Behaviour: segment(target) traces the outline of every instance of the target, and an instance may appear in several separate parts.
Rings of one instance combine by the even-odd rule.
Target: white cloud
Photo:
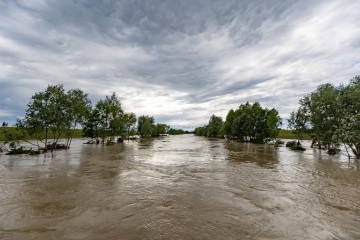
[[[321,83],[330,82],[336,84],[345,83],[360,71],[359,49],[360,45],[360,3],[353,1],[234,1],[199,1],[138,3],[134,1],[96,1],[90,4],[85,2],[33,1],[23,1],[0,2],[0,60],[1,106],[0,117],[9,120],[21,116],[31,95],[44,89],[49,84],[63,83],[66,89],[80,88],[87,92],[94,102],[114,92],[120,97],[125,110],[134,112],[138,115],[146,114],[155,116],[159,120],[178,126],[197,126],[205,124],[213,113],[224,117],[230,108],[235,108],[247,101],[259,101],[264,106],[277,108],[283,118],[296,108],[299,98],[312,91]]]

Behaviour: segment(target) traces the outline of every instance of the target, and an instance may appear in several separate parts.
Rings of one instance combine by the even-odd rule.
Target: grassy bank
[[[285,130],[281,129],[279,133],[278,138],[283,139],[296,139],[296,137],[291,130]],[[74,134],[73,137],[74,138],[82,138],[82,129],[76,129]],[[2,127],[0,127],[0,141],[4,141],[5,139],[2,133]],[[304,140],[311,140],[310,136],[305,135]],[[15,128],[13,127],[8,127],[5,129],[15,130]],[[64,136],[63,136],[61,137],[66,137]]]
[[[5,127],[7,128],[0,127],[0,141],[5,141],[5,138],[2,131],[4,129],[8,129],[10,131],[15,131],[15,127]],[[73,138],[80,138],[84,137],[82,136],[83,132],[82,134],[82,129],[75,129],[75,131],[73,135]],[[63,135],[59,138],[65,138],[65,135]]]
[[[293,132],[291,131],[293,130],[287,130],[281,129],[279,133],[277,138],[284,139],[297,139]],[[311,140],[311,137],[307,135],[305,135],[304,138],[304,140]]]

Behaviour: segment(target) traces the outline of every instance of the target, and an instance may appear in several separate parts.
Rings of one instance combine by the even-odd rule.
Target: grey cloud
[[[206,123],[211,114],[221,114],[245,101],[257,101],[277,108],[284,115],[296,107],[297,101],[303,94],[311,91],[319,84],[329,81],[333,83],[343,82],[357,74],[359,57],[353,53],[358,51],[360,39],[359,30],[355,23],[360,19],[353,10],[360,6],[354,1],[310,1],[275,0],[269,1],[255,0],[243,1],[229,0],[223,1],[193,0],[177,1],[126,1],[97,0],[83,1],[45,1],[41,4],[19,1],[0,1],[0,69],[1,97],[10,101],[0,100],[0,121],[10,111],[14,116],[21,116],[28,100],[34,92],[41,91],[49,84],[63,83],[66,88],[80,88],[88,92],[93,102],[115,91],[125,102],[133,104],[123,107],[135,112],[139,109],[144,109],[145,103],[150,98],[162,97],[180,105],[176,107],[191,114],[165,115],[159,112],[158,106],[152,110],[159,120],[172,122],[183,119],[184,125],[191,126],[191,121]],[[139,100],[126,99],[130,96]],[[347,36],[345,40],[340,35]]]

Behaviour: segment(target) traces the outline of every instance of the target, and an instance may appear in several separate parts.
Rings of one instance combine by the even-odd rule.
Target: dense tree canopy
[[[266,138],[276,138],[279,128],[281,124],[281,120],[276,109],[272,109],[262,108],[258,101],[251,105],[248,101],[246,104],[241,104],[238,109],[235,110],[231,109],[227,115],[224,123],[221,118],[214,115],[210,118],[208,126],[200,127],[195,129],[195,135],[213,137],[218,137],[225,136],[230,139],[237,139],[241,141],[246,141],[259,143],[263,143]]]
[[[63,85],[50,85],[42,92],[35,93],[31,98],[24,119],[18,121],[18,128],[26,129],[30,136],[44,143],[44,148],[45,150],[49,148],[53,149],[61,135],[66,134],[67,138],[66,148],[70,147],[71,137],[76,126],[83,123],[85,115],[86,115],[90,108],[90,101],[87,97],[87,94],[83,93],[80,89],[71,90],[66,93],[64,89]],[[50,138],[52,141],[51,145],[47,144]]]
[[[300,100],[300,106],[298,110],[292,113],[289,122],[289,127],[295,131],[298,135],[306,131],[312,136],[313,144],[320,148],[326,149],[331,153],[336,153],[341,143],[344,144],[346,148],[351,150],[355,157],[360,158],[360,109],[360,77],[356,75],[347,86],[341,86],[336,87],[329,83],[321,85],[314,91]]]
[[[223,122],[222,118],[214,115],[212,115],[207,126],[207,133],[206,133],[208,137],[221,137],[224,135],[223,130]]]
[[[242,141],[247,141],[259,143],[263,143],[265,139],[270,138],[276,138],[278,133],[278,129],[281,124],[281,120],[278,114],[277,110],[273,109],[262,108],[258,101],[251,105],[248,101],[246,104],[241,104],[238,109],[234,110],[230,110],[227,116],[224,128],[224,132],[227,137],[241,140]]]

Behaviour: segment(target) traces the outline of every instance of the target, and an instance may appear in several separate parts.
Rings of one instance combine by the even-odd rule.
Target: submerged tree
[[[67,92],[66,101],[64,111],[64,119],[65,125],[66,147],[69,148],[72,140],[72,137],[77,127],[84,124],[86,119],[86,116],[90,113],[91,109],[91,102],[88,98],[88,95],[79,89],[74,89]]]
[[[78,124],[82,123],[87,112],[90,107],[90,101],[85,93],[78,89],[72,90],[65,92],[63,85],[59,85],[49,85],[44,91],[36,93],[32,96],[27,108],[24,119],[18,121],[17,128],[26,130],[30,138],[35,138],[39,142],[43,143],[45,152],[48,149],[53,149],[57,147],[59,138],[64,135],[67,137],[67,142],[63,148],[70,148],[71,138],[74,130]],[[40,144],[36,144],[40,148]]]
[[[304,108],[300,108],[296,111],[294,111],[290,113],[290,117],[288,120],[288,126],[293,132],[297,138],[298,140],[298,142],[303,139],[304,135],[307,133],[308,129],[308,119],[305,111]]]
[[[237,139],[241,141],[246,141],[259,143],[263,143],[265,139],[270,138],[276,138],[278,133],[278,129],[281,124],[281,120],[276,109],[272,109],[262,108],[258,101],[251,105],[248,101],[246,104],[241,104],[238,109],[234,110],[230,110],[226,118],[224,125],[224,132],[227,137],[233,139]]]
[[[157,136],[155,121],[154,117],[147,116],[143,115],[138,118],[138,124],[137,128],[140,135],[146,137],[153,136]]]
[[[300,100],[300,108],[290,116],[289,126],[298,131],[308,128],[307,130],[312,137],[313,141],[312,145],[316,145],[320,148],[326,148],[330,154],[338,152],[341,143],[345,145],[346,149],[350,149],[356,158],[360,158],[360,102],[360,77],[356,75],[347,86],[342,86],[336,87],[329,83],[321,85],[314,91]]]
[[[346,87],[343,88],[341,92],[341,101],[342,115],[340,124],[335,133],[335,138],[339,141],[345,145],[346,149],[350,149],[356,158],[360,159],[360,76],[355,76]]]
[[[114,92],[110,97],[106,96],[105,98],[98,101],[95,106],[90,112],[87,116],[86,121],[83,122],[85,126],[84,131],[85,135],[90,137],[101,138],[104,143],[110,138],[114,138],[121,135],[125,132],[126,127],[124,111],[122,109],[120,101]]]
[[[66,95],[64,91],[63,85],[49,85],[45,91],[36,93],[31,97],[31,100],[26,111],[25,118],[21,122],[21,126],[29,131],[30,135],[34,136],[38,140],[44,143],[44,148],[46,152],[48,145],[48,141],[50,137],[52,140],[52,146],[56,145],[57,142],[64,130],[66,125],[64,121],[65,113],[66,99]]]
[[[223,122],[222,118],[214,115],[212,115],[207,126],[207,134],[205,134],[209,137],[223,137],[224,135],[222,129],[223,131]]]
[[[335,132],[341,121],[342,115],[343,115],[342,110],[340,98],[341,88],[337,88],[330,84],[323,84],[318,87],[315,91],[308,95],[303,98],[300,102],[301,106],[304,110],[301,113],[306,114],[309,119],[311,126],[311,130],[310,132],[313,138],[313,143],[318,145],[319,148],[332,149],[337,149],[339,145],[338,141],[334,137]]]
[[[131,128],[135,127],[135,125],[137,121],[137,119],[135,113],[125,113],[123,118],[126,131],[127,131],[127,136],[129,140],[130,130]]]

